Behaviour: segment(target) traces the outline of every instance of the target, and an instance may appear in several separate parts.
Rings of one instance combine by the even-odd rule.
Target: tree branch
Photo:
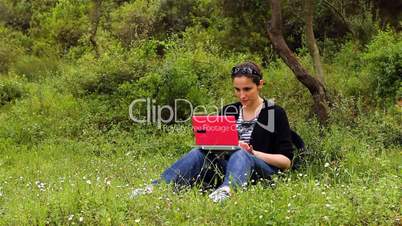
[[[325,6],[331,10],[331,12],[341,20],[347,30],[348,31],[354,35],[355,35],[355,33],[351,27],[350,23],[346,20],[346,18],[337,8],[327,1],[325,0],[323,0],[324,6]]]

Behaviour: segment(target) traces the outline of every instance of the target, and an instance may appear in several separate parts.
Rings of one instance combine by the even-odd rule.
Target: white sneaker
[[[130,195],[130,199],[132,199],[142,195],[148,194],[152,193],[154,188],[153,189],[153,185],[148,185],[144,188],[138,188],[133,190]]]
[[[230,188],[228,186],[224,186],[217,189],[209,195],[209,197],[213,202],[218,203],[216,202],[221,202],[229,198],[231,194],[230,193]]]

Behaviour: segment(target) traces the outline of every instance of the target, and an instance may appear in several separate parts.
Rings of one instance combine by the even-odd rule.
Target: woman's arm
[[[282,154],[272,154],[266,153],[259,151],[254,150],[252,146],[248,144],[241,141],[240,140],[239,145],[242,149],[246,151],[267,163],[283,170],[289,169],[291,166],[291,162],[288,157]]]
[[[285,156],[281,154],[270,154],[254,150],[250,150],[250,153],[254,155],[258,158],[261,159],[270,165],[274,166],[283,170],[289,169],[291,166],[291,161]]]

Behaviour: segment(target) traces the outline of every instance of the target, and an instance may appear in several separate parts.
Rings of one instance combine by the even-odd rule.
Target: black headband
[[[257,72],[257,71],[250,67],[236,67],[236,66],[232,68],[232,72],[231,75],[233,76],[241,74],[255,75],[259,77],[259,79],[263,79],[262,78],[261,74]]]

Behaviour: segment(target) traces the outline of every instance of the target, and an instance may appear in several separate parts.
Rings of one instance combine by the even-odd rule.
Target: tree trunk
[[[313,98],[314,103],[313,110],[320,122],[324,125],[328,118],[328,107],[326,101],[326,94],[324,85],[320,81],[313,77],[305,70],[296,57],[289,48],[286,43],[283,37],[282,30],[282,24],[280,0],[271,0],[272,17],[268,24],[267,29],[269,38],[271,41],[275,50],[282,59],[293,72],[298,80],[305,86],[307,87]]]
[[[309,51],[311,58],[312,56],[316,76],[321,83],[324,84],[324,75],[322,66],[320,58],[319,50],[315,39],[313,27],[313,22],[314,0],[306,0],[304,1],[305,5],[305,10],[306,30],[306,34],[307,44]]]
[[[99,23],[101,14],[101,6],[102,0],[92,0],[92,6],[90,14],[91,26],[90,32],[90,36],[89,38],[92,46],[95,52],[96,59],[97,57],[98,59],[100,55],[99,51],[99,47],[97,43],[96,36]]]

